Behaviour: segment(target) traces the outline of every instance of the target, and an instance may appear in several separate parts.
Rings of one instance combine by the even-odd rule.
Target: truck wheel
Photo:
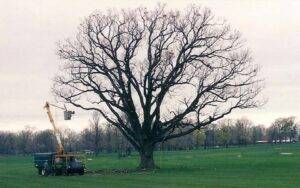
[[[79,174],[80,175],[84,175],[84,169],[80,171]]]
[[[68,176],[69,176],[69,174],[68,170],[64,170],[63,175]]]
[[[41,175],[44,176],[48,176],[49,175],[47,169],[43,168],[41,171]]]
[[[40,168],[38,168],[38,174],[41,175],[42,175],[42,169]]]
[[[62,175],[62,171],[58,169],[55,170],[55,175],[57,176]]]

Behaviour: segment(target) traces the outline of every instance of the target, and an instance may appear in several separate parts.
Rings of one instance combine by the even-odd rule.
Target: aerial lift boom
[[[53,127],[55,136],[58,144],[57,147],[57,154],[60,155],[64,153],[64,150],[60,136],[59,131],[54,121],[52,114],[50,110],[50,103],[48,102],[47,101],[44,107],[45,108],[50,121]],[[58,108],[60,108],[59,106]]]

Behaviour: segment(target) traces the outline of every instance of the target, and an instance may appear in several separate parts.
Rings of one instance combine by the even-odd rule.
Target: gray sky
[[[51,79],[55,76],[61,62],[55,54],[56,42],[69,37],[74,37],[77,31],[77,27],[83,19],[96,9],[136,7],[140,5],[151,7],[156,5],[156,1],[146,0],[141,1],[111,0],[107,1],[95,0],[25,0],[0,0],[0,113],[0,130],[18,131],[26,126],[30,126],[39,129],[51,128],[45,112],[42,108],[46,100],[53,101],[50,91],[52,83]],[[261,96],[268,97],[268,103],[261,109],[237,111],[230,116],[234,118],[246,116],[256,123],[268,125],[277,117],[294,116],[300,117],[300,79],[299,75],[300,67],[300,1],[271,1],[263,0],[233,1],[227,0],[222,1],[212,0],[207,1],[169,0],[168,7],[181,9],[192,3],[211,8],[216,16],[224,18],[236,29],[242,32],[243,37],[247,39],[247,45],[251,49],[255,62],[261,66],[261,73],[266,80],[266,87]],[[82,111],[76,110],[77,114],[73,120],[69,122],[63,121],[59,110],[54,110],[55,117],[61,127],[79,130],[88,125],[89,114]]]

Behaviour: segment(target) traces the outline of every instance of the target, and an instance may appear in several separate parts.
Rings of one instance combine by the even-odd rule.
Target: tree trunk
[[[140,163],[138,169],[145,170],[152,170],[158,168],[155,164],[153,156],[154,148],[154,146],[150,146],[150,147],[145,146],[139,151],[140,155]]]

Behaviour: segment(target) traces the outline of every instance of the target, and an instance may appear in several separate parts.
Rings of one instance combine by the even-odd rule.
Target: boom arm
[[[45,106],[43,107],[45,108],[48,115],[50,121],[53,127],[55,136],[56,136],[57,144],[58,142],[57,150],[57,154],[63,154],[64,152],[64,150],[60,136],[59,131],[55,124],[52,114],[50,110],[50,103],[46,102]]]

